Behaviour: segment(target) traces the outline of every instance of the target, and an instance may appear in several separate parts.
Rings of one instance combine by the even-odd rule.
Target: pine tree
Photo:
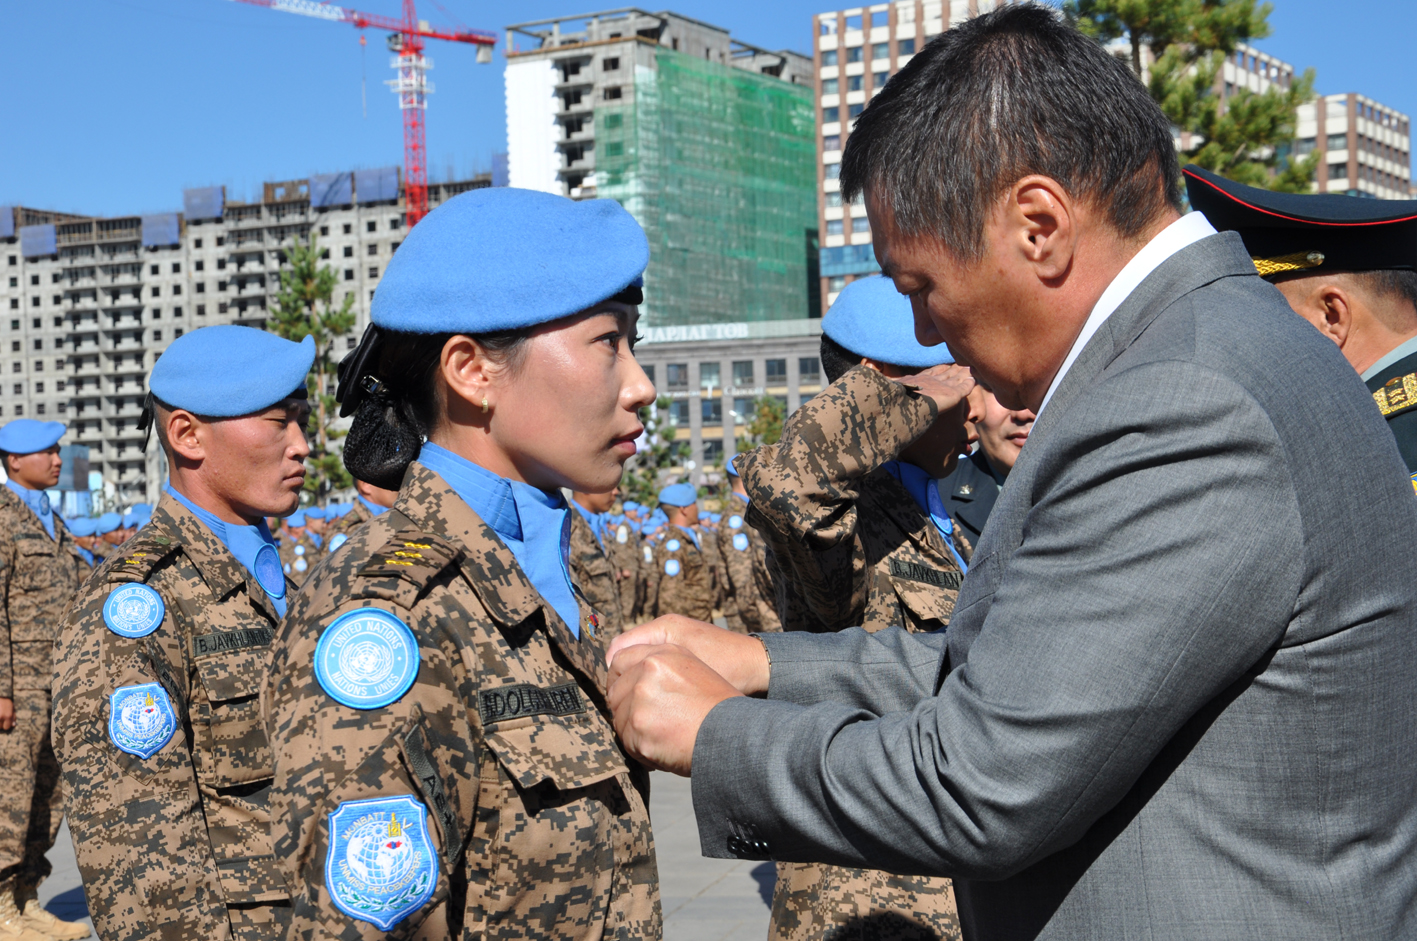
[[[667,472],[680,465],[688,453],[688,444],[676,438],[677,426],[669,419],[670,399],[661,397],[643,416],[646,429],[641,448],[627,465],[620,487],[622,498],[651,506],[657,505],[659,492]]]
[[[269,331],[289,340],[300,342],[307,336],[314,337],[316,354],[308,385],[312,408],[309,434],[311,450],[304,487],[315,501],[323,499],[332,491],[352,487],[352,479],[344,466],[337,443],[346,433],[334,426],[338,413],[334,397],[337,363],[333,355],[335,340],[354,327],[353,294],[347,294],[337,309],[332,299],[338,276],[328,265],[322,265],[317,236],[311,234],[304,243],[298,242],[281,252],[280,289],[266,325]]]
[[[752,420],[747,425],[747,431],[751,447],[777,443],[781,438],[786,415],[786,405],[775,396],[764,395],[755,400]]]
[[[1223,100],[1214,87],[1225,60],[1239,44],[1268,37],[1272,5],[1254,0],[1064,0],[1063,11],[1079,29],[1103,43],[1126,39],[1129,65],[1176,127],[1197,137],[1197,144],[1182,151],[1183,162],[1194,163],[1228,178],[1250,185],[1286,192],[1308,192],[1319,155],[1296,159],[1291,154],[1299,105],[1313,99],[1314,72],[1311,68],[1285,88],[1273,83],[1262,95],[1240,88]]]

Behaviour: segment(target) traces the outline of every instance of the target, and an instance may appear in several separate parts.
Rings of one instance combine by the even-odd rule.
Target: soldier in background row
[[[640,616],[638,601],[642,593],[640,584],[643,578],[643,560],[641,552],[641,542],[636,521],[631,519],[629,509],[632,503],[628,501],[623,504],[624,511],[607,530],[606,549],[616,573],[622,616],[626,627]]]
[[[733,615],[727,618],[729,628],[745,633],[773,632],[783,630],[774,606],[775,596],[764,593],[762,572],[766,565],[766,545],[760,533],[744,521],[749,501],[740,476],[731,459],[726,467],[731,487],[716,534],[719,551],[724,563],[728,594],[732,600]]]
[[[340,517],[329,526],[326,534],[328,538],[326,553],[331,554],[338,550],[347,540],[350,534],[357,528],[375,517],[383,515],[393,504],[397,491],[380,488],[363,481],[355,480],[356,499],[350,506],[349,512]]]
[[[56,919],[39,905],[36,890],[52,869],[45,855],[53,844],[64,812],[63,792],[51,737],[53,652],[64,612],[90,571],[44,491],[57,486],[62,465],[58,443],[65,430],[63,423],[18,419],[0,429],[0,455],[8,480],[0,492],[0,659],[0,939],[80,939],[89,936],[86,926]]]
[[[74,540],[75,550],[91,569],[101,560],[92,552],[97,538],[95,534],[97,523],[96,519],[89,517],[78,517],[64,522]]]
[[[691,484],[681,483],[665,487],[658,496],[660,507],[667,519],[666,525],[652,540],[655,584],[653,616],[679,614],[707,622],[713,621],[715,596],[710,560],[702,550],[702,536],[693,528],[698,521],[697,491]]]
[[[911,303],[886,279],[877,275],[848,284],[822,322],[821,361],[831,385],[797,410],[785,424],[780,442],[741,453],[734,459],[749,498],[746,521],[763,535],[771,553],[783,630],[834,631],[859,626],[870,632],[897,626],[913,631],[934,631],[947,626],[965,570],[968,549],[939,499],[938,480],[948,475],[972,436],[967,423],[979,417],[972,378],[954,363],[946,346],[923,347],[916,341]],[[818,864],[779,863],[770,934],[779,941],[805,941],[830,935],[922,939],[958,939],[960,931],[950,879],[901,876]]]
[[[55,703],[56,746],[70,795],[69,820],[90,913],[104,941],[239,939],[253,941],[280,938],[289,916],[289,895],[272,853],[268,796],[273,760],[259,706],[260,685],[270,670],[269,645],[293,585],[284,577],[266,517],[279,517],[298,506],[308,448],[304,435],[309,410],[305,378],[314,357],[313,340],[299,345],[253,328],[230,325],[200,328],[173,342],[153,367],[142,427],[154,426],[168,462],[170,478],[150,524],[94,573],[67,617],[59,649]]]
[[[279,555],[284,573],[298,585],[302,583],[307,576],[308,571],[318,562],[321,554],[316,540],[311,538],[306,528],[308,509],[298,510],[285,519],[279,531]]]
[[[599,616],[600,624],[595,634],[605,645],[625,629],[625,621],[621,605],[617,570],[606,550],[608,515],[618,494],[618,489],[604,494],[572,493],[571,505],[570,555],[572,574],[578,587]]]

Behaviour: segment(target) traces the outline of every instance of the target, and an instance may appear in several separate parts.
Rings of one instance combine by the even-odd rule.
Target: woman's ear
[[[463,407],[471,407],[473,411],[485,414],[490,412],[496,382],[500,367],[488,358],[485,351],[475,340],[465,335],[455,335],[447,341],[441,353],[440,371],[449,393],[448,409],[451,415],[463,411]],[[461,400],[462,408],[456,400]]]

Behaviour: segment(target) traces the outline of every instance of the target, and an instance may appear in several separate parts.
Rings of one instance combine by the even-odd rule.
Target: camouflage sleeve
[[[785,425],[781,442],[747,451],[735,461],[750,499],[747,519],[768,544],[780,573],[819,622],[818,629],[843,628],[857,604],[844,604],[845,594],[858,587],[857,569],[865,564],[856,551],[857,504],[865,477],[895,457],[930,426],[938,414],[932,401],[864,366],[854,368],[798,410]]]
[[[272,675],[265,692],[268,725],[275,754],[275,777],[271,801],[273,843],[293,896],[291,938],[444,938],[462,917],[460,898],[449,911],[452,873],[460,881],[460,856],[477,805],[481,735],[471,725],[464,701],[474,701],[469,674],[451,645],[442,646],[436,616],[412,617],[404,606],[392,600],[356,598],[335,605],[327,586],[349,580],[342,571],[296,599],[273,646]],[[359,625],[358,612],[372,612],[387,625],[390,616],[413,630],[416,678],[407,692],[388,705],[347,706],[322,685],[315,668],[321,636],[344,625]],[[367,824],[371,814],[404,808],[400,829],[418,855],[405,867],[407,887],[360,894],[359,852],[350,833]],[[441,604],[426,602],[423,610],[457,605],[443,592]],[[462,609],[441,611],[450,618],[469,616]],[[338,678],[333,688],[353,702]]]
[[[98,934],[107,941],[152,938],[160,925],[162,937],[219,941],[232,935],[203,813],[191,751],[192,731],[185,705],[189,694],[186,671],[169,665],[182,662],[179,634],[170,613],[173,599],[166,599],[167,613],[154,632],[139,638],[122,637],[106,628],[102,610],[110,587],[105,583],[73,606],[62,628],[54,701],[54,745],[64,773],[68,817],[90,911]]]
[[[756,603],[756,589],[753,564],[756,553],[752,548],[738,549],[734,543],[734,536],[740,534],[749,539],[746,524],[736,530],[731,527],[726,517],[720,524],[720,529],[716,534],[717,546],[722,559],[727,585],[727,592],[735,605],[738,615],[746,632],[759,632],[764,630]]]
[[[0,698],[13,699],[13,665],[14,661],[9,610],[9,603],[11,580],[14,570],[14,541],[11,537],[11,527],[0,525],[0,645],[0,687]]]

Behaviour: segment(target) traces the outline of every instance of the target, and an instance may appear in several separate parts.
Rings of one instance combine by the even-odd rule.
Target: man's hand
[[[620,650],[610,671],[608,698],[616,730],[627,751],[649,767],[688,777],[691,771],[693,751],[698,731],[710,711],[721,701],[742,695],[731,685],[685,648],[669,644],[639,644]]]
[[[943,416],[953,411],[960,411],[966,415],[968,410],[967,399],[976,385],[970,370],[957,364],[945,364],[926,368],[917,374],[901,377],[895,380],[929,398],[936,404],[939,414]]]
[[[617,659],[630,648],[642,645],[676,645],[686,649],[744,695],[761,695],[767,693],[770,670],[770,664],[764,647],[758,639],[724,629],[680,615],[667,615],[615,637],[607,652],[607,664],[614,668]]]
[[[0,698],[0,731],[7,732],[13,730],[15,714],[13,699],[7,698]]]

